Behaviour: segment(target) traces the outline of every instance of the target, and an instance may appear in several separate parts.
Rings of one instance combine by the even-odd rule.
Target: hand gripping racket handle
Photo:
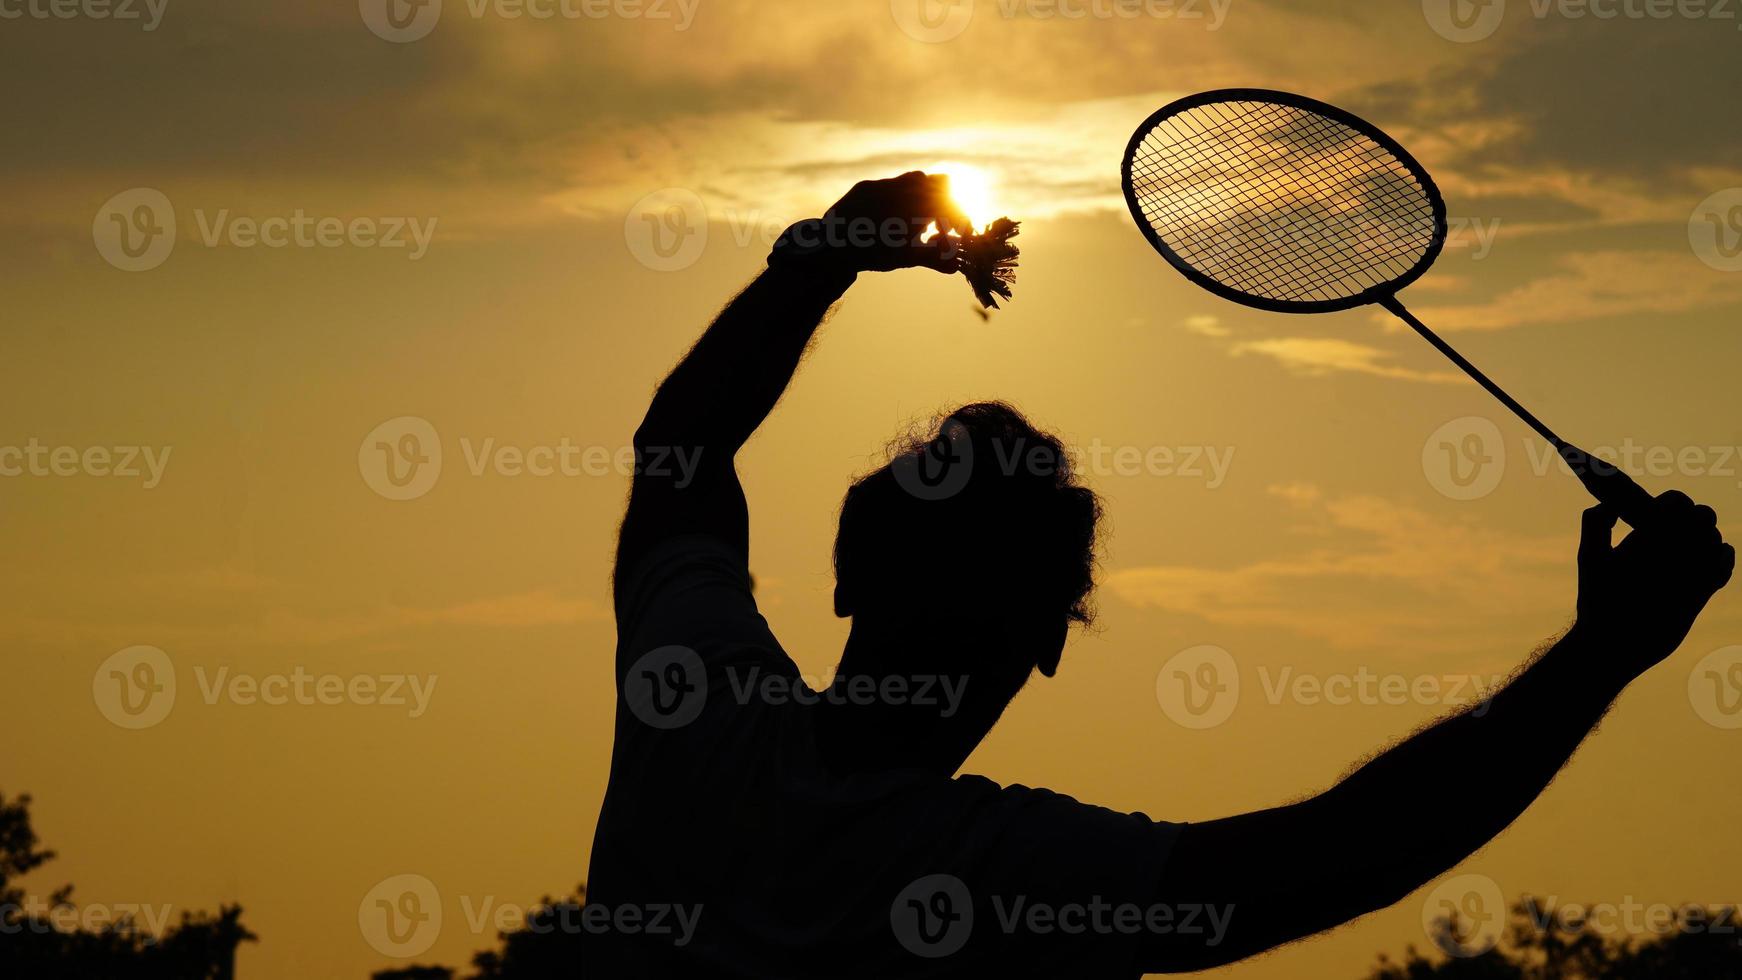
[[[1611,507],[1628,525],[1637,529],[1643,527],[1642,521],[1649,523],[1655,506],[1654,498],[1619,467],[1561,440],[1555,439],[1555,448],[1589,492],[1599,501]]]
[[[1393,293],[1377,298],[1378,304],[1402,320],[1554,446],[1592,496],[1613,508],[1628,525],[1637,529],[1650,520],[1655,505],[1652,496],[1619,468],[1562,440],[1550,429],[1406,309]]]

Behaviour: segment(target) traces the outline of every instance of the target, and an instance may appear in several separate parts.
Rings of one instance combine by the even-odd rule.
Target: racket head
[[[1196,284],[1233,302],[1277,312],[1308,313],[1346,309],[1388,298],[1421,276],[1442,250],[1448,229],[1443,198],[1427,171],[1398,142],[1376,126],[1340,108],[1299,94],[1259,88],[1227,88],[1199,93],[1172,102],[1151,114],[1136,130],[1126,148],[1121,169],[1123,192],[1133,219],[1147,240],[1171,265]],[[1279,149],[1281,164],[1294,163],[1307,179],[1376,178],[1386,186],[1373,198],[1348,182],[1330,184],[1318,203],[1334,207],[1366,204],[1367,216],[1389,230],[1401,222],[1403,232],[1390,236],[1383,256],[1361,255],[1355,242],[1334,242],[1299,270],[1301,282],[1287,283],[1290,271],[1265,268],[1276,254],[1300,255],[1301,228],[1284,223],[1256,230],[1235,225],[1237,246],[1221,257],[1203,240],[1207,230],[1184,223],[1181,208],[1194,206],[1212,188],[1203,171],[1220,165],[1249,180],[1277,160],[1258,159],[1248,150]],[[1250,215],[1237,210],[1283,201],[1288,195],[1248,184],[1246,199],[1210,201],[1231,220]],[[1232,149],[1224,152],[1205,139],[1207,125],[1231,126],[1267,143],[1242,147],[1241,140],[1224,140]],[[1303,125],[1311,140],[1288,161],[1289,144],[1273,137]],[[1156,182],[1173,166],[1185,167],[1184,186],[1162,193]],[[1338,148],[1357,162],[1310,160],[1307,150]]]

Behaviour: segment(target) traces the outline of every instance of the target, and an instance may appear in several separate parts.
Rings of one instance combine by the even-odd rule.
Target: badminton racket
[[[1229,300],[1265,310],[1296,313],[1330,312],[1375,303],[1402,320],[1552,445],[1592,495],[1636,528],[1652,513],[1652,497],[1620,469],[1566,442],[1405,308],[1396,294],[1424,273],[1444,247],[1447,230],[1444,200],[1428,173],[1400,144],[1375,126],[1335,106],[1291,93],[1259,89],[1226,89],[1197,94],[1169,104],[1147,118],[1130,140],[1122,165],[1123,191],[1134,220],[1150,244],[1189,280]]]

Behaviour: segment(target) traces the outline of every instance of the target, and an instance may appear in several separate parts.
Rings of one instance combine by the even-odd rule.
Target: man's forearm
[[[853,273],[768,268],[727,305],[688,354],[661,385],[635,438],[638,446],[680,447],[705,453],[714,460],[730,459],[762,422],[784,392],[810,340],[829,309],[854,281]]]
[[[1372,759],[1327,792],[1298,803],[1187,827],[1164,878],[1162,894],[1183,901],[1235,907],[1227,938],[1214,948],[1173,936],[1149,942],[1144,960],[1148,970],[1202,969],[1236,960],[1335,926],[1394,903],[1476,851],[1522,813],[1550,781],[1632,677],[1609,665],[1624,661],[1604,648],[1606,641],[1573,628],[1491,700],[1439,722]]]
[[[1328,792],[1307,804],[1326,822],[1327,840],[1342,840],[1348,847],[1342,855],[1326,855],[1343,864],[1350,891],[1345,900],[1366,906],[1358,911],[1382,907],[1457,864],[1502,831],[1536,799],[1633,677],[1613,665],[1628,662],[1604,648],[1608,638],[1592,636],[1575,626],[1497,695],[1423,731],[1371,760]],[[1350,859],[1370,864],[1363,875],[1346,874]]]

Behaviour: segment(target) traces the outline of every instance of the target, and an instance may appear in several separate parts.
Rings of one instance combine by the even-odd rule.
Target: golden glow
[[[951,197],[972,222],[978,228],[1001,216],[994,195],[995,184],[991,175],[983,169],[972,165],[944,161],[937,164],[931,168],[931,172],[947,174],[950,179]]]
[[[18,880],[39,898],[70,882],[78,902],[205,910],[234,899],[261,940],[238,951],[244,980],[362,979],[389,964],[353,914],[375,885],[409,871],[437,887],[444,925],[417,962],[462,965],[496,942],[481,903],[525,905],[583,882],[614,739],[612,559],[634,459],[623,455],[657,385],[732,293],[760,273],[778,232],[865,181],[920,169],[953,177],[954,196],[975,221],[1023,220],[1015,299],[987,323],[961,277],[914,270],[858,277],[773,415],[742,454],[758,605],[805,678],[832,676],[851,623],[833,616],[831,551],[844,492],[908,426],[965,401],[1006,399],[1062,438],[1110,514],[1095,631],[1074,631],[1057,678],[1032,680],[962,770],[1164,820],[1211,820],[1317,794],[1378,748],[1481,696],[1573,615],[1581,490],[1540,442],[1472,383],[1435,384],[1451,367],[1381,310],[1301,317],[1243,308],[1180,277],[1136,232],[1119,185],[1121,148],[1154,109],[1227,78],[1379,108],[1351,92],[1396,91],[1376,115],[1432,172],[1465,224],[1404,302],[1586,447],[1670,446],[1670,475],[1653,450],[1631,457],[1649,490],[1684,489],[1742,536],[1742,491],[1720,448],[1739,444],[1742,277],[1706,263],[1735,240],[1704,194],[1742,184],[1742,165],[1710,131],[1735,115],[1714,86],[1673,85],[1716,39],[1708,30],[1653,30],[1639,78],[1613,78],[1590,45],[1632,33],[1616,24],[1517,19],[1486,44],[1449,44],[1406,5],[1369,4],[1356,24],[1327,4],[1236,4],[1228,22],[979,15],[948,44],[917,39],[879,5],[707,3],[688,31],[652,15],[597,31],[491,16],[401,46],[373,36],[353,13],[194,1],[159,32],[220,30],[259,64],[226,86],[186,86],[180,66],[143,51],[131,31],[47,30],[0,67],[46,83],[24,114],[124,138],[130,155],[66,138],[8,143],[0,270],[10,310],[0,402],[0,539],[32,557],[0,567],[0,718],[58,736],[9,742],[0,791],[34,793],[38,832],[62,858]],[[1632,688],[1544,799],[1458,871],[1568,901],[1734,901],[1742,780],[1717,778],[1741,736],[1728,674],[1701,660],[1742,641],[1742,582],[1714,596],[1680,651]],[[1332,932],[1217,971],[1224,980],[1370,975],[1376,953],[1424,940],[1420,895]],[[144,183],[163,189],[179,219],[173,255],[153,271],[125,272],[98,255],[91,226],[106,198]],[[1158,699],[1190,692],[1175,655],[1208,644],[1236,659],[1235,711],[1212,728],[1182,728]],[[1513,68],[1519,54],[1568,91],[1663,108],[1651,141],[1589,154],[1590,114]],[[379,236],[343,235],[344,247],[235,246],[236,222],[292,218],[376,218]],[[177,685],[156,693],[103,665],[135,644],[163,650]],[[122,727],[94,697],[156,700],[174,691],[173,710],[152,728]],[[93,62],[126,68],[136,98],[89,99],[79,82]],[[399,417],[425,421],[438,439],[386,456],[372,432]],[[323,82],[295,71],[310,42],[350,53]],[[297,673],[345,681],[344,704],[300,703]],[[184,100],[181,124],[142,122],[138,105]],[[428,473],[435,483],[414,501],[377,488]],[[440,52],[424,72],[391,71],[397,60]],[[415,226],[434,230],[427,255],[410,260]],[[1470,499],[1474,476],[1504,476],[1491,494]],[[386,248],[388,215],[416,221]],[[1483,419],[1499,434],[1465,445]]]

